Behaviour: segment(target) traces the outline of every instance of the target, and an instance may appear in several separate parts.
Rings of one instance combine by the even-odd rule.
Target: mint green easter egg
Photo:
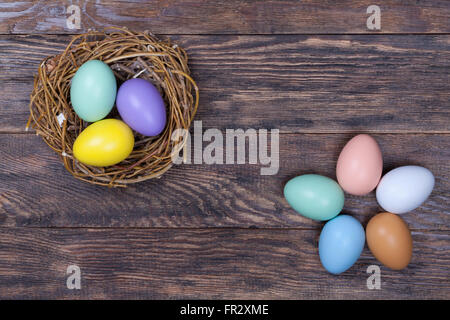
[[[343,208],[344,204],[344,193],[343,191],[337,182],[327,177],[315,174],[307,174],[305,175],[298,176],[288,181],[284,189],[284,196],[291,207],[300,214],[308,218],[315,220],[325,221],[333,218],[339,214]]]
[[[70,96],[72,105],[77,115],[82,119],[88,122],[94,122],[102,119],[108,115],[113,107],[116,98],[117,86],[115,77],[113,72],[108,65],[101,61],[97,60],[91,60],[84,63],[77,71],[72,79],[70,90]]]

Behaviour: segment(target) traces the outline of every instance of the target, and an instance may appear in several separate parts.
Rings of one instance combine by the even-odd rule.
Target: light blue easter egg
[[[88,122],[94,122],[102,119],[107,116],[113,107],[116,98],[117,86],[115,77],[113,72],[108,65],[101,61],[97,60],[91,60],[84,63],[77,71],[72,79],[70,91],[71,102],[75,112],[80,118]]]
[[[322,265],[327,271],[333,274],[340,274],[348,269],[357,261],[361,254],[365,243],[365,232],[360,222],[354,218],[348,215],[339,215],[325,224],[321,232],[319,242],[319,254]]]

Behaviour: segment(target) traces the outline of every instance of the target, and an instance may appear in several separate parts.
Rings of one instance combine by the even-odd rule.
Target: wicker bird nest
[[[42,62],[35,78],[30,104],[30,118],[26,128],[33,127],[49,146],[59,154],[67,170],[77,178],[95,184],[109,186],[123,186],[153,178],[159,177],[171,167],[173,154],[179,152],[182,146],[183,136],[172,142],[172,133],[177,129],[189,129],[198,105],[198,89],[194,81],[189,75],[186,51],[167,40],[161,41],[148,32],[133,32],[126,29],[113,28],[102,32],[89,32],[74,37],[62,54],[49,57]],[[82,164],[73,157],[72,146],[77,137],[89,124],[78,117],[71,106],[70,97],[71,80],[78,68],[87,60],[99,59],[111,67],[120,85],[123,81],[137,77],[149,80],[160,90],[166,104],[167,114],[167,124],[163,132],[155,137],[145,137],[135,132],[135,146],[129,157],[117,165],[106,167],[95,167]],[[106,118],[119,118],[118,111],[114,111]]]

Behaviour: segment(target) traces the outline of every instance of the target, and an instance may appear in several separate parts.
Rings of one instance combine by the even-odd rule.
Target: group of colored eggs
[[[338,274],[347,270],[358,260],[364,247],[366,238],[369,249],[372,253],[382,264],[394,270],[404,269],[410,262],[412,255],[412,240],[411,233],[407,225],[398,215],[413,210],[422,204],[431,193],[434,186],[434,176],[428,169],[418,166],[402,166],[390,171],[382,177],[383,163],[381,150],[376,140],[366,134],[361,134],[352,138],[343,148],[338,159],[336,169],[337,182],[327,177],[314,174],[309,174],[298,176],[288,181],[284,189],[284,196],[291,207],[301,215],[314,220],[327,221],[321,232],[319,240],[319,254],[321,263],[328,272]],[[338,215],[344,207],[344,191],[353,195],[365,195],[376,189],[376,201],[386,211],[372,217],[365,230],[358,220],[348,215]]]
[[[146,79],[134,78],[123,82],[118,91],[116,79],[112,70],[107,64],[99,60],[91,60],[84,63],[77,71],[71,81],[70,94],[72,106],[75,112],[82,120],[93,123],[88,126],[79,134],[74,143],[73,148],[74,157],[79,161],[87,165],[102,167],[114,165],[126,159],[133,150],[135,140],[133,130],[145,136],[155,136],[160,134],[166,126],[166,111],[164,101],[157,88]],[[115,104],[122,120],[112,118],[104,119],[112,110]]]

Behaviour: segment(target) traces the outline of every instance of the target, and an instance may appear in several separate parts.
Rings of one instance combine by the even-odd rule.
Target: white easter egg
[[[399,167],[390,171],[382,177],[377,187],[376,193],[376,197],[379,204],[386,211],[397,214],[402,214],[413,210],[420,206],[428,197],[431,193],[434,187],[435,179],[431,171],[423,167],[410,165]]]

